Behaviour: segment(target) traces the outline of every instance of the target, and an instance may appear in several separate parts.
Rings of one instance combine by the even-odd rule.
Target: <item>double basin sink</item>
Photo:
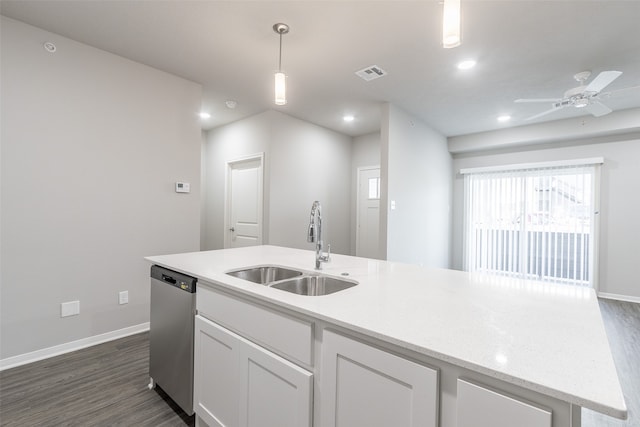
[[[319,296],[331,294],[354,286],[358,284],[357,282],[315,273],[310,273],[278,266],[257,266],[228,272],[225,274],[255,283],[267,286],[276,289],[300,295],[313,296]]]

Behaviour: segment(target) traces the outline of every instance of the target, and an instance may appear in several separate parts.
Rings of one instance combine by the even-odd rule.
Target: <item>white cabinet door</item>
[[[211,427],[237,427],[239,420],[239,396],[240,342],[225,329],[210,321],[200,316],[195,317],[194,388],[194,411]]]
[[[194,386],[194,410],[209,427],[300,427],[311,426],[312,416],[313,379],[311,373],[199,315],[196,318]]]
[[[325,330],[323,335],[322,352],[321,385],[322,400],[321,423],[324,427],[346,426],[389,427],[436,427],[438,422],[438,372],[432,369],[332,332]]]
[[[240,359],[242,366],[240,372],[240,427],[300,427],[311,426],[312,420],[312,394],[313,386],[311,373],[252,343],[248,342],[242,347]]]
[[[457,427],[510,427],[514,426],[523,427],[551,427],[552,419],[551,411],[539,408],[488,389],[468,382],[458,378],[457,385]]]

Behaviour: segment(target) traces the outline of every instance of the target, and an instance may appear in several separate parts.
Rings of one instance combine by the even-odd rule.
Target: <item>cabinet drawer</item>
[[[463,379],[457,379],[457,405],[458,427],[510,427],[516,424],[520,427],[552,427],[552,414],[550,410],[546,410],[478,385],[469,382]]]
[[[199,314],[228,328],[253,341],[291,358],[307,366],[313,366],[313,322],[303,320],[254,304],[238,299],[228,294],[201,285],[197,292],[197,308]]]

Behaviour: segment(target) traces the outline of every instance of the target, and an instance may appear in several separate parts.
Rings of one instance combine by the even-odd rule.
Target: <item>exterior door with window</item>
[[[379,258],[379,228],[380,206],[380,166],[358,168],[357,220],[356,243],[356,255],[361,257],[374,258]]]

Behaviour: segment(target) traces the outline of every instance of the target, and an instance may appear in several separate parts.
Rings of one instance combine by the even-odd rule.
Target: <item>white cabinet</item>
[[[457,385],[457,427],[511,427],[516,425],[520,427],[551,427],[552,419],[551,411],[543,409],[458,378]]]
[[[321,422],[323,427],[344,426],[393,427],[434,427],[438,425],[438,372],[432,369],[327,330],[323,334],[322,346],[321,391],[322,399]]]
[[[311,373],[203,317],[196,315],[194,399],[194,408],[199,417],[211,427],[218,426],[231,427],[297,427],[310,426],[312,421],[312,398],[313,382]]]

